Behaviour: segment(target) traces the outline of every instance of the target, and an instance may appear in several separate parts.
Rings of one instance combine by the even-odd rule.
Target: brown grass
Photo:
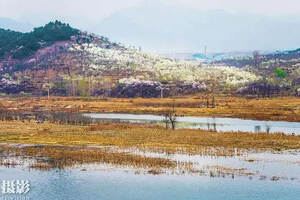
[[[264,99],[249,99],[237,97],[216,97],[216,108],[205,108],[206,99],[201,96],[188,96],[184,97],[176,98],[175,104],[177,113],[181,115],[200,116],[231,117],[264,120],[279,120],[300,122],[300,98],[292,97],[284,97]],[[173,100],[168,98],[162,99],[150,99],[136,98],[132,99],[118,98],[85,98],[63,97],[53,97],[49,100],[46,98],[2,98],[0,101],[5,107],[11,110],[27,111],[38,110],[65,111],[94,112],[107,112],[130,113],[147,113],[158,114],[167,109],[168,105]]]
[[[14,161],[8,160],[2,158],[0,161],[0,166],[4,166],[9,168],[13,168],[19,165],[18,163]]]
[[[76,165],[94,163],[103,163],[121,166],[128,166],[138,168],[147,168],[151,170],[154,168],[162,169],[160,168],[173,168],[176,166],[176,162],[163,158],[152,158],[138,155],[134,155],[126,153],[112,152],[106,149],[90,148],[85,148],[63,147],[54,146],[32,147],[20,148],[9,146],[0,146],[0,150],[11,155],[23,158],[35,158],[36,162],[29,166],[30,168],[35,169],[46,170],[55,168],[62,169]]]
[[[28,146],[17,147],[13,145],[0,145],[0,165],[4,165],[8,167],[14,167],[16,163],[3,158],[11,156],[16,156],[23,159],[28,158],[32,158],[36,161],[29,166],[31,169],[48,170],[55,168],[62,169],[77,165],[95,163],[102,163],[120,166],[127,166],[146,170],[146,173],[156,175],[164,172],[164,169],[170,169],[174,170],[179,169],[183,172],[189,172],[202,174],[204,172],[195,170],[190,163],[178,163],[172,160],[164,158],[155,158],[118,151],[124,149],[148,150],[157,152],[172,153],[202,154],[216,156],[231,156],[247,150],[255,151],[300,149],[300,136],[290,136],[282,134],[278,134],[230,132],[220,133],[210,131],[192,130],[167,130],[158,126],[126,124],[95,124],[88,126],[60,125],[46,122],[46,123],[39,124],[32,122],[10,121],[0,122],[0,143],[35,144],[40,144],[35,146],[30,145]],[[218,168],[214,166],[214,169],[208,169],[214,176],[226,174],[244,174],[248,175],[246,171],[233,169]],[[92,147],[93,145],[100,146],[106,146],[109,148],[100,148]],[[110,146],[116,146],[121,149],[116,150]]]
[[[83,126],[63,125],[48,123],[38,124],[31,122],[10,121],[0,123],[0,143],[42,144],[47,145],[67,145],[84,146],[88,145],[107,146],[116,146],[122,148],[136,148],[140,150],[145,150],[158,151],[172,153],[176,152],[185,153],[215,155],[232,155],[238,150],[250,149],[251,150],[275,150],[300,149],[300,136],[295,136],[280,134],[254,133],[236,132],[217,132],[197,130],[165,130],[163,127],[128,124],[96,124],[88,126]]]

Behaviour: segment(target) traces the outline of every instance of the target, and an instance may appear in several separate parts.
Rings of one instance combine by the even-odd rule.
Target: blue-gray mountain
[[[216,52],[266,50],[289,49],[294,49],[299,47],[300,43],[300,19],[293,17],[286,17],[280,18],[246,14],[232,14],[221,10],[211,11],[202,11],[155,3],[136,7],[121,11],[109,16],[92,29],[93,32],[100,32],[115,40],[142,47],[147,50],[169,53],[175,51],[187,51],[202,52],[206,44],[209,52]]]
[[[28,23],[25,23],[14,20],[13,19],[0,17],[0,27],[4,29],[8,29],[22,32],[28,32],[32,30],[34,26]]]

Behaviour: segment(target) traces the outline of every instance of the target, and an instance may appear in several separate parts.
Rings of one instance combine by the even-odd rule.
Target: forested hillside
[[[54,21],[56,22],[51,22],[46,25],[42,27],[35,28],[32,32],[26,33],[17,32],[9,30],[0,29],[0,57],[2,58],[6,56],[10,56],[15,59],[22,59],[34,54],[37,50],[43,47],[48,46],[58,41],[62,41],[69,40],[71,36],[77,35],[80,33],[79,30],[72,28],[67,24],[62,23],[58,21]]]
[[[0,29],[1,52],[0,63],[0,93],[5,94],[40,95],[88,96],[97,95],[119,97],[153,97],[168,96],[174,94],[189,94],[201,92],[210,93],[229,91],[233,92],[264,79],[264,75],[246,67],[241,68],[225,66],[227,64],[212,64],[197,62],[176,61],[172,59],[131,48],[127,48],[123,45],[111,41],[105,37],[83,32],[59,21],[56,21],[35,29],[28,33],[23,33]]]

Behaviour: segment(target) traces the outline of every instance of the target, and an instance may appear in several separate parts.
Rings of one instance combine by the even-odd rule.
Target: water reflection
[[[295,134],[300,135],[300,122],[270,121],[246,120],[235,118],[224,118],[202,117],[178,117],[177,122],[177,128],[203,129],[217,131],[233,131],[256,132],[264,132],[271,133],[282,132],[288,134]],[[96,121],[118,122],[139,123],[147,123],[154,124],[163,125],[163,120],[161,116],[153,115],[145,115],[125,114],[121,114],[112,113],[108,114],[84,114],[84,115],[92,118]]]
[[[254,132],[259,133],[257,132],[261,132],[261,126],[255,126]]]
[[[297,199],[300,195],[300,182],[292,182],[280,181],[278,182],[253,180],[251,181],[247,178],[238,178],[232,179],[214,178],[194,176],[187,175],[183,176],[175,176],[161,175],[157,176],[147,175],[136,175],[131,173],[114,171],[102,171],[94,170],[82,171],[78,170],[41,172],[37,171],[29,171],[18,168],[6,168],[0,167],[0,176],[2,180],[19,179],[26,179],[30,180],[32,187],[27,197],[33,200],[50,200],[65,199],[88,200],[94,200],[98,199],[105,200],[119,199],[126,200],[139,200],[137,199],[150,200],[154,199],[161,200],[175,200],[197,199],[214,200],[218,199],[229,200],[249,200],[272,199],[280,200]],[[1,193],[0,198],[5,198]]]
[[[269,133],[270,133],[271,128],[269,128],[271,127],[267,125],[266,128],[266,132]]]

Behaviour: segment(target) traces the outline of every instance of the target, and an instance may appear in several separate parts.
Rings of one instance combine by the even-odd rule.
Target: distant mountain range
[[[200,53],[193,52],[189,53],[165,53],[161,54],[171,58],[179,60],[191,61],[200,62],[209,62],[218,61],[226,59],[234,59],[239,58],[252,56],[253,52],[230,52],[210,53]],[[269,52],[264,51],[264,52],[261,53],[265,54],[271,53],[273,52]]]
[[[136,46],[137,47],[142,46],[143,49],[154,52],[184,52],[188,51],[197,52],[202,52],[206,45],[208,52],[252,51],[257,50],[270,50],[296,48],[300,47],[300,20],[296,17],[270,17],[261,15],[234,13],[230,13],[220,10],[215,10],[205,11],[161,3],[151,3],[119,11],[102,20],[90,30],[94,32],[104,34],[115,40]]]
[[[32,30],[34,26],[28,23],[21,22],[8,18],[6,18],[0,17],[0,28],[13,30],[16,31],[24,32],[28,32]]]
[[[173,59],[184,61],[206,62],[208,62],[218,61],[219,62],[223,60],[234,59],[240,59],[250,57],[254,56],[253,55],[253,51],[250,51],[246,52],[229,52],[209,53],[198,53],[194,52],[186,53],[179,53],[181,52],[175,53],[160,53],[163,55]],[[286,50],[278,51],[280,50],[274,51],[258,51],[261,56],[266,55],[264,56],[271,55],[277,55],[275,54],[282,55],[300,53],[300,48],[297,49],[291,50]]]

